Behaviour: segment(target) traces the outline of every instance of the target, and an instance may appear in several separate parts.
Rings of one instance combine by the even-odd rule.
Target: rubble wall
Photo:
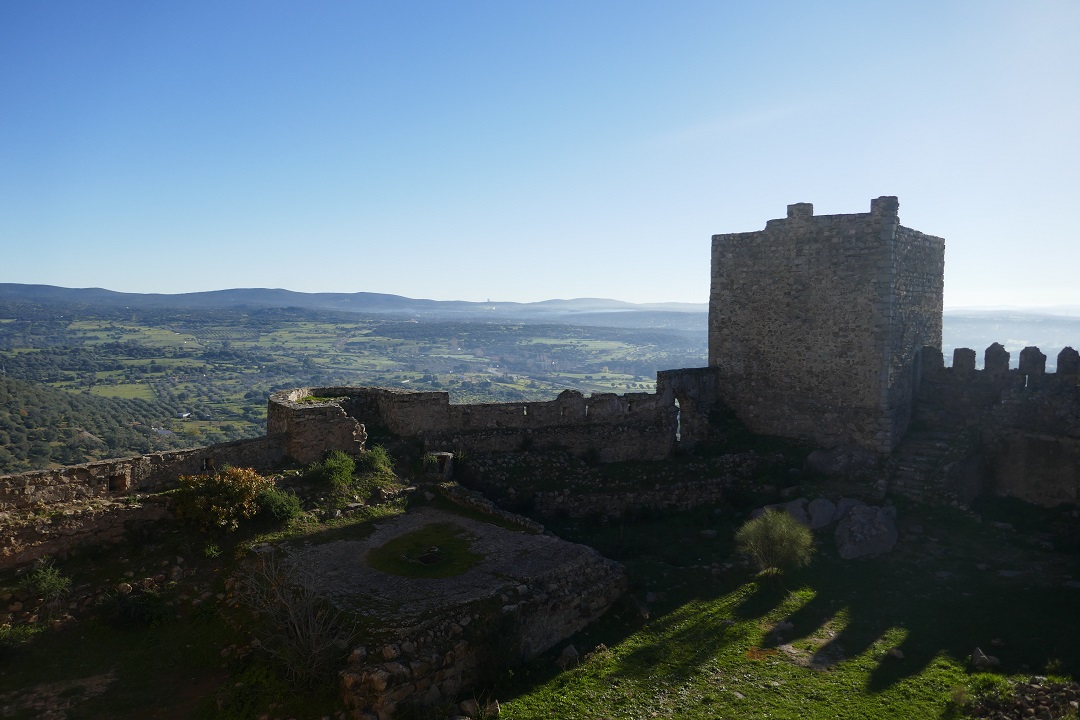
[[[268,413],[268,429],[287,435],[290,457],[305,462],[318,459],[333,449],[359,450],[366,435],[366,425],[377,425],[396,435],[422,441],[425,451],[458,450],[477,452],[514,451],[526,448],[563,448],[579,455],[595,455],[600,461],[647,460],[666,458],[674,445],[676,416],[675,405],[659,395],[643,393],[585,395],[568,389],[552,401],[451,405],[446,392],[413,392],[375,388],[303,388],[273,394]],[[325,402],[302,402],[301,398],[326,398]]]
[[[136,492],[157,492],[175,487],[180,476],[197,474],[228,465],[254,468],[265,472],[281,463],[286,455],[286,438],[277,434],[262,437],[203,447],[92,462],[53,469],[0,476],[0,511],[12,511],[94,499],[117,498]]]
[[[341,687],[346,705],[356,717],[390,720],[406,702],[429,707],[454,699],[477,683],[544,652],[600,617],[628,588],[623,566],[593,552],[577,563],[569,563],[552,572],[506,588],[496,598],[449,610],[422,624],[390,630],[385,643],[376,648],[358,648],[351,656],[349,665],[341,674]]]

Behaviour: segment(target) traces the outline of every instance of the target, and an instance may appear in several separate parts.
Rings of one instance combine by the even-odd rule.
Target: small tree
[[[768,509],[764,514],[745,523],[737,532],[735,536],[736,547],[741,552],[749,554],[755,561],[762,572],[771,571],[779,574],[791,569],[804,566],[809,563],[814,551],[812,531],[785,512]]]
[[[349,615],[337,609],[315,589],[315,575],[312,569],[288,562],[273,551],[258,554],[243,566],[237,589],[239,600],[259,616],[261,622],[254,632],[259,637],[262,649],[280,662],[290,680],[300,686],[313,686],[331,675],[342,661],[358,630],[356,623]]]

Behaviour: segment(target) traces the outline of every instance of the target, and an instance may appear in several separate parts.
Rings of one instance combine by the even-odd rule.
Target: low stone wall
[[[0,511],[23,510],[94,499],[118,498],[134,492],[156,492],[175,487],[179,477],[220,469],[226,465],[255,468],[263,472],[279,465],[285,458],[285,438],[281,436],[265,436],[259,438],[203,447],[74,465],[55,469],[0,476]]]
[[[561,512],[573,517],[596,516],[610,518],[619,518],[628,511],[643,509],[656,511],[671,510],[687,510],[706,505],[723,502],[725,490],[735,481],[730,477],[719,477],[678,483],[653,489],[629,489],[618,492],[580,495],[572,494],[569,490],[540,492],[534,495],[534,509],[541,514],[550,516]]]
[[[166,498],[152,497],[134,504],[99,501],[70,506],[52,513],[19,518],[0,517],[5,529],[0,535],[0,570],[19,567],[45,556],[64,558],[70,553],[84,547],[111,544],[123,540],[127,531],[139,523],[158,521],[170,516]]]
[[[500,509],[480,492],[467,489],[455,482],[445,482],[437,486],[440,495],[455,504],[486,515],[503,522],[518,526],[530,532],[539,533],[544,532],[544,526],[528,518]]]
[[[350,658],[350,665],[341,673],[341,687],[346,705],[362,720],[391,720],[400,707],[409,704],[431,706],[453,699],[479,681],[538,655],[600,617],[627,589],[626,577],[621,566],[596,554],[575,564],[564,565],[556,572],[504,589],[497,597],[461,608],[447,610],[445,614],[424,624],[388,631],[388,641],[376,648],[357,648]]]
[[[783,457],[768,457],[753,453],[736,453],[710,458],[703,458],[667,467],[646,479],[648,465],[628,464],[626,474],[612,478],[602,466],[591,466],[564,453],[539,453],[490,454],[476,457],[468,462],[468,469],[460,475],[460,482],[470,489],[478,490],[505,508],[522,512],[533,512],[547,516],[562,514],[572,517],[620,518],[627,512],[639,511],[687,510],[723,502],[727,491],[734,486],[763,471],[785,472],[787,467]]]

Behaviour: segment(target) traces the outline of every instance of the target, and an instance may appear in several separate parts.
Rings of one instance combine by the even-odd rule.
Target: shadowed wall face
[[[718,370],[720,396],[754,432],[804,439],[826,446],[854,444],[885,453],[893,448],[908,426],[919,351],[923,346],[940,347],[944,259],[944,240],[900,226],[895,197],[881,197],[871,202],[871,213],[815,216],[809,203],[790,205],[786,219],[770,220],[762,231],[713,236],[709,334],[709,364]]]

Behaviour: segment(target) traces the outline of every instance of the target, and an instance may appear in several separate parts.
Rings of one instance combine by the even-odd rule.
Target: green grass
[[[727,568],[736,523],[711,520],[707,510],[659,515],[623,524],[597,525],[584,520],[566,521],[555,529],[561,535],[589,543],[625,562],[634,594],[659,593],[649,621],[643,623],[632,609],[616,608],[600,623],[571,640],[583,654],[600,642],[609,648],[581,666],[559,674],[552,658],[566,643],[521,671],[497,692],[505,715],[516,720],[553,717],[638,718],[666,717],[711,720],[718,718],[950,718],[952,696],[986,684],[986,676],[968,674],[968,657],[974,647],[990,648],[997,638],[1003,675],[1076,672],[1080,667],[1080,628],[1072,621],[1075,598],[1064,589],[1008,579],[973,568],[976,562],[1002,557],[1003,549],[988,528],[958,522],[947,513],[927,517],[927,533],[935,533],[943,547],[958,549],[932,557],[918,548],[900,546],[890,555],[866,561],[844,561],[837,556],[827,535],[811,565],[781,580],[755,581],[749,569]],[[707,525],[719,532],[716,541],[702,541],[698,531]],[[936,576],[939,569],[955,573],[946,581]],[[774,633],[780,621],[792,623],[790,629]],[[901,659],[888,654],[898,648]]]
[[[389,574],[417,578],[444,578],[463,574],[481,560],[483,556],[470,550],[471,536],[461,527],[453,523],[434,523],[394,539],[384,545],[369,552],[368,560],[372,567]]]

